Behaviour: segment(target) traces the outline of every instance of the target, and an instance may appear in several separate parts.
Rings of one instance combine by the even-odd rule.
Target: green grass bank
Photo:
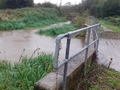
[[[107,17],[103,19],[99,19],[99,21],[101,24],[114,31],[120,33],[120,17]]]
[[[84,23],[85,24],[87,20],[85,16],[84,15],[82,16],[78,16],[73,19],[71,23],[72,24],[66,24],[62,26],[55,27],[43,30],[41,29],[35,33],[46,35],[49,36],[58,36],[56,35],[67,33],[67,32],[76,30],[84,27]],[[82,32],[78,34],[81,36],[84,36],[85,34],[86,33]],[[78,35],[77,34],[77,36],[78,36]]]
[[[57,23],[58,22],[62,22],[66,21],[65,19],[61,18],[60,19],[60,15],[59,11],[58,11],[54,8],[22,8],[20,9],[12,9],[14,10],[10,9],[0,10],[0,30],[5,30],[22,29],[28,27],[40,27],[47,26],[51,24]]]
[[[49,36],[56,36],[60,34],[63,34],[67,32],[72,31],[78,28],[75,28],[73,24],[68,24],[70,25],[64,25],[59,27],[55,27],[48,29],[44,30],[40,30],[35,33],[42,34]]]
[[[13,65],[11,65],[11,63],[7,61],[0,61],[0,90],[33,90],[34,83],[45,76],[46,75],[53,69],[53,58],[51,54],[47,54],[43,53],[42,54],[34,58],[30,58],[24,57],[21,62],[20,64],[20,62],[16,63]]]

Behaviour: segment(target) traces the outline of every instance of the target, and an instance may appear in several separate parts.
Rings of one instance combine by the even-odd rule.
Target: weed
[[[100,85],[96,85],[94,86],[88,89],[91,90],[98,90],[99,86]]]
[[[89,16],[89,13],[87,9],[86,11],[81,14],[81,15],[74,18],[73,23],[75,23],[76,27],[79,28],[83,28],[85,23],[86,23],[87,20],[86,19],[87,16]]]
[[[42,78],[48,73],[52,70],[53,66],[52,64],[53,62],[53,58],[51,54],[47,54],[43,53],[37,57],[33,58],[29,58],[25,57],[22,59],[21,63],[15,63],[13,67],[10,63],[11,62],[5,61],[1,61],[0,64],[0,90],[33,90],[33,86],[36,81]]]
[[[77,90],[81,89],[84,90],[115,90],[113,89],[118,90],[120,90],[120,72],[118,72],[112,69],[108,69],[106,66],[102,65],[101,65],[94,63],[94,64],[90,66],[92,67],[90,67],[86,77],[76,86],[79,87]]]
[[[81,28],[83,27],[86,21],[87,20],[83,17],[78,16],[74,19],[73,23],[75,23],[76,27]]]

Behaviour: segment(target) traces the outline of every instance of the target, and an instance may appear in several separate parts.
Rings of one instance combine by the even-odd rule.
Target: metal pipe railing
[[[85,60],[84,71],[84,75],[86,75],[86,67],[88,55],[89,44],[90,40],[90,34],[91,30],[90,29],[92,28],[89,28],[88,31],[87,40],[86,45],[87,43],[87,46],[85,54]]]
[[[63,65],[64,65],[64,69],[63,84],[63,90],[67,89],[66,88],[66,78],[67,74],[68,62],[73,58],[82,52],[85,51],[85,60],[84,75],[86,75],[86,68],[88,55],[89,47],[94,44],[95,49],[96,53],[98,51],[99,35],[100,31],[99,33],[100,23],[97,23],[97,25],[95,21],[93,22],[96,24],[87,27],[73,31],[63,34],[57,36],[56,41],[56,45],[54,59],[54,69],[58,70],[56,69],[58,69]],[[82,31],[86,31],[87,33],[87,40],[86,45],[81,49],[83,50],[81,50],[75,54],[73,56],[69,57],[70,46],[71,38],[72,35],[82,32]],[[65,59],[59,64],[58,63],[59,54],[61,47],[61,41],[63,38],[67,38],[66,49]],[[93,40],[94,41],[90,42],[90,38],[91,34],[93,36]]]
[[[67,38],[66,51],[65,59],[67,59],[65,60],[69,59],[69,55],[70,47],[71,38],[70,34]],[[64,64],[64,72],[63,83],[64,87],[63,85],[63,90],[65,90],[66,86],[66,82],[67,70],[68,63],[66,61]]]

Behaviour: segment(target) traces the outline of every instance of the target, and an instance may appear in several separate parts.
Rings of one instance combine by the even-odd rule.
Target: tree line
[[[96,16],[97,17],[103,17],[114,16],[118,15],[119,17],[120,13],[120,0],[85,0],[87,1],[83,2],[84,6],[83,6],[85,11],[86,10],[88,9],[92,15]]]
[[[71,4],[67,5],[67,4],[61,7],[62,9],[62,11],[66,12],[66,11],[70,13],[71,12],[75,12],[81,14],[87,10],[87,12],[88,10],[90,14],[96,17],[101,17],[101,18],[105,17],[114,16],[120,16],[120,0],[83,0],[82,3],[74,5]]]
[[[83,0],[82,3],[74,5],[73,5],[69,3],[69,5],[67,4],[63,6],[58,6],[49,2],[47,2],[40,4],[42,3],[36,4],[34,4],[33,0],[0,0],[0,9],[4,9],[8,8],[12,9],[26,7],[33,7],[31,6],[40,7],[55,8],[62,13],[66,12],[70,12],[68,13],[73,12],[80,13],[80,14],[87,10],[91,13],[90,14],[96,17],[102,17],[115,16],[115,15],[119,16],[120,14],[120,0]]]
[[[69,2],[67,3],[63,6],[61,6],[59,7],[49,2],[50,3],[46,3],[40,4],[37,6],[48,7],[57,7],[57,9],[61,9],[62,10],[58,10],[62,12],[62,14],[67,13],[68,13],[68,14],[73,12],[81,14],[86,11],[86,10],[90,12],[90,14],[96,17],[103,17],[116,16],[120,16],[120,0],[83,0],[82,3],[74,5],[73,5]]]
[[[31,7],[35,4],[33,4],[33,0],[0,0],[0,9],[5,9],[9,8],[12,9],[26,7]]]
[[[96,17],[103,17],[116,16],[120,16],[120,0],[83,0],[82,3],[75,5],[64,6],[61,8],[66,9],[68,9],[70,13],[71,12],[75,12],[81,14],[87,10],[87,12],[88,10],[90,14]]]

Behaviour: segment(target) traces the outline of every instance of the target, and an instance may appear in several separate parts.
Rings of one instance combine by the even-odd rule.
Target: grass
[[[110,29],[114,31],[119,33],[120,31],[120,26],[113,25],[113,24],[106,20],[99,20],[100,23]]]
[[[104,31],[103,27],[100,27],[100,31],[103,32]]]
[[[14,19],[12,20],[5,20],[0,23],[0,30],[8,30],[17,29],[21,29],[25,28],[26,24],[24,23],[23,22],[23,21],[19,19],[19,20]]]
[[[88,11],[85,11],[85,12],[80,15],[81,16],[77,16],[72,20],[72,24],[68,25],[67,24],[60,27],[56,27],[44,30],[40,30],[36,33],[40,34],[43,34],[49,36],[57,36],[57,35],[66,33],[70,31],[77,30],[75,29],[83,28],[85,23],[86,23],[86,18],[88,15]],[[80,38],[85,36],[85,32],[82,32],[76,35],[75,36],[75,37]]]
[[[108,68],[102,65],[99,65],[95,63],[93,64],[95,65],[91,66],[90,70],[89,70],[87,75],[82,82],[80,82],[77,86],[77,90],[81,90],[79,89],[84,90],[120,90],[120,72],[118,72],[112,69],[108,69]]]
[[[36,33],[40,34],[43,34],[49,36],[56,36],[60,34],[63,34],[67,32],[72,31],[76,29],[73,24],[68,24],[70,25],[64,25],[60,27],[55,27],[48,29],[44,30],[40,30]]]
[[[29,58],[25,57],[22,59],[21,63],[15,63],[13,67],[10,62],[6,61],[1,61],[0,64],[0,90],[33,90],[34,83],[45,76],[45,75],[51,71],[53,67],[52,62],[53,64],[53,58],[51,54],[47,54],[43,53],[37,57],[33,58]]]
[[[18,29],[22,29],[26,27],[41,27],[53,24],[59,22],[67,21],[65,19],[58,17],[60,16],[59,12],[55,9],[51,8],[20,8],[22,9],[18,9],[10,10],[11,9],[4,10],[0,10],[0,30]]]

